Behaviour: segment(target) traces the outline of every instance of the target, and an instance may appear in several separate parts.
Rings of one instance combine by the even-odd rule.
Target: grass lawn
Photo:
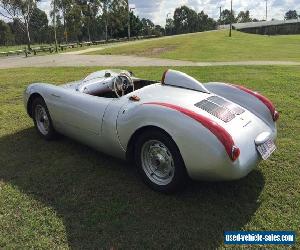
[[[21,45],[17,45],[9,46],[0,46],[0,52],[5,52],[18,50],[22,50],[27,49],[27,45],[25,44]],[[42,46],[49,46],[49,44],[33,44],[32,43],[31,48]]]
[[[106,47],[108,48],[127,45],[128,43],[131,44],[136,44],[144,41],[142,40],[137,40],[135,41],[126,41],[110,43],[105,44],[101,44],[95,45],[93,44],[89,46],[85,45],[82,47],[78,45],[77,47],[73,48],[64,48],[64,49],[62,52],[58,46],[58,52],[61,53],[78,51],[85,50],[91,48]],[[5,52],[19,50],[23,50],[27,48],[27,45],[25,44],[21,45],[5,46],[0,46],[0,52]],[[43,46],[51,46],[55,47],[55,45],[53,43],[52,45],[48,44],[32,44],[31,47],[32,48]],[[40,52],[37,54],[49,54],[51,53],[47,53]],[[146,41],[148,40],[146,39],[145,39]],[[74,42],[69,42],[72,43]]]
[[[25,44],[21,45],[7,46],[0,46],[0,52],[7,52],[11,51],[22,50],[27,49],[27,45]],[[49,44],[33,44],[32,43],[31,48],[33,48],[41,46],[49,46]],[[47,55],[51,54],[47,51],[43,51],[45,52],[38,52],[37,55]],[[7,57],[6,53],[5,55],[0,55],[0,59],[2,57]],[[25,56],[24,52],[23,52],[18,55],[22,56]],[[8,56],[17,56],[17,54],[11,54]],[[34,53],[30,54],[33,55],[33,54]]]
[[[0,52],[5,52],[19,50],[23,50],[28,47],[26,46],[28,45],[15,45],[13,46],[0,46]]]
[[[261,163],[258,168],[242,180],[224,183],[193,182],[181,193],[167,196],[152,191],[142,183],[131,165],[100,153],[67,138],[62,138],[56,141],[47,142],[39,138],[34,130],[33,124],[24,111],[21,94],[28,83],[36,81],[59,83],[78,79],[100,68],[33,68],[0,70],[0,125],[0,248],[12,249],[21,248],[40,249],[74,248],[78,249],[99,248],[143,249],[147,248],[164,249],[202,249],[223,248],[223,230],[295,230],[298,235],[297,244],[294,249],[299,248],[300,218],[300,124],[300,67],[251,66],[253,67],[229,67],[178,68],[202,81],[221,81],[239,83],[267,95],[276,105],[281,115],[278,125],[278,149],[270,159]],[[159,79],[165,68],[132,68],[137,76]]]
[[[234,61],[261,60],[300,61],[300,35],[272,36],[266,36],[250,34],[234,31],[232,38],[228,37],[228,31],[221,31],[190,34],[151,40],[139,43],[102,50],[88,53],[91,54],[115,54],[138,55],[142,56],[163,58],[205,62],[210,61]]]
[[[28,47],[26,46],[28,45],[16,45],[14,46],[0,46],[0,52],[5,52],[19,50],[23,50]],[[64,53],[66,52],[84,50],[89,48],[93,48],[97,47],[102,46],[104,45],[92,45],[90,46],[85,46],[81,47],[79,46],[75,48],[64,48],[64,49],[62,52],[59,47],[58,50],[59,53]],[[33,48],[41,46],[51,46],[48,44],[34,44],[30,47]],[[38,55],[47,55],[52,54],[47,51],[48,52],[38,52]],[[52,45],[54,47],[55,47],[53,43]]]

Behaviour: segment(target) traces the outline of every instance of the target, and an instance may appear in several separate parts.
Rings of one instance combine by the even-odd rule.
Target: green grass
[[[0,52],[6,52],[10,51],[23,50],[28,47],[26,46],[28,45],[16,45],[14,46],[0,46]],[[63,53],[73,51],[84,50],[90,48],[98,47],[99,46],[104,46],[102,45],[93,45],[89,46],[85,46],[81,47],[80,46],[73,48],[64,48],[64,49],[62,52],[58,47],[58,52]],[[30,47],[33,48],[43,46],[51,46],[48,44],[34,44]],[[52,53],[46,52],[38,52],[38,56],[40,54],[46,55],[47,53],[48,55]],[[53,45],[52,45],[53,47],[55,46]]]
[[[300,61],[300,35],[266,36],[250,34],[234,31],[232,38],[228,37],[228,31],[219,31],[213,32],[197,33],[151,40],[139,43],[107,49],[99,51],[91,52],[88,54],[116,54],[135,55],[151,57],[197,61],[207,62],[208,61],[236,61],[261,60]]]
[[[14,46],[0,46],[0,52],[5,52],[19,50],[23,50],[28,47],[26,46],[28,45],[16,45]]]
[[[15,45],[13,46],[0,46],[0,53],[2,52],[7,52],[11,51],[22,50],[27,49],[27,45]],[[41,46],[49,46],[49,44],[33,44],[32,43],[31,48],[33,48]],[[45,55],[49,55],[51,54],[47,51],[43,51],[45,52],[38,52],[37,54],[38,56]],[[17,55],[24,56],[26,56],[25,55],[24,51]],[[6,54],[2,55],[0,54],[0,59],[1,57],[5,57],[7,56]],[[15,56],[18,54],[9,54],[9,56]],[[33,55],[33,54],[34,53],[30,54]]]
[[[0,46],[0,52],[5,52],[19,50],[23,50],[27,48],[27,45],[25,44],[21,45],[7,46]],[[31,46],[32,48],[42,46],[49,46],[49,44],[32,44]]]
[[[177,68],[203,81],[221,81],[239,83],[267,95],[276,105],[281,115],[278,125],[278,149],[270,159],[261,163],[259,167],[242,180],[224,183],[192,182],[183,192],[173,195],[164,195],[152,191],[141,182],[133,167],[126,163],[100,153],[67,138],[62,138],[56,141],[47,142],[38,137],[33,127],[32,121],[26,115],[22,101],[22,92],[29,83],[37,81],[59,83],[78,79],[100,68],[32,68],[0,70],[0,125],[0,248],[11,249],[55,249],[59,248],[94,249],[102,248],[139,249],[151,248],[156,249],[213,249],[223,247],[223,230],[296,230],[299,238],[300,204],[300,170],[299,166],[300,154],[300,95],[300,66],[288,67],[232,67]],[[160,78],[164,68],[132,68],[137,76],[155,79]],[[300,246],[297,238],[296,248]]]

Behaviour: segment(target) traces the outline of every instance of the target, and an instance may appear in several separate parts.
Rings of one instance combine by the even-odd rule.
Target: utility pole
[[[231,11],[230,22],[230,26],[229,37],[233,36],[232,35],[232,25],[233,19],[232,21],[233,13],[232,4],[232,0],[231,1]]]
[[[266,22],[268,18],[268,0],[265,0],[266,4]]]
[[[222,6],[219,7],[220,13],[220,17],[219,15],[220,23],[221,25],[221,21],[222,11]]]

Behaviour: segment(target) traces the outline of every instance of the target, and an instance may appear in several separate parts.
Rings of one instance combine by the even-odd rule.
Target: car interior
[[[110,74],[105,75],[106,78],[98,78],[99,80],[97,82],[97,78],[93,79],[89,79],[89,81],[86,81],[86,84],[81,84],[81,92],[94,96],[109,98],[118,98],[122,96],[144,87],[158,82],[159,81],[147,80],[138,78],[131,76],[127,74],[122,74],[122,73],[117,76],[112,78]]]

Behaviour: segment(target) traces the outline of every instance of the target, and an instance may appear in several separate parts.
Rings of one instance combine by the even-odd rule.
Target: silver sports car
[[[132,72],[120,70],[103,70],[91,74],[82,80],[58,86],[44,83],[35,83],[28,86],[24,94],[25,107],[29,115],[33,120],[38,133],[47,140],[55,138],[57,133],[66,135],[107,154],[124,159],[133,160],[137,166],[143,180],[153,189],[163,192],[171,192],[183,186],[188,178],[210,180],[232,180],[244,177],[258,164],[261,159],[267,159],[276,148],[274,142],[276,138],[276,121],[279,115],[274,106],[267,98],[258,93],[241,86],[216,82],[203,84],[190,76],[176,70],[167,70],[163,75],[161,82],[142,79],[135,77]]]

